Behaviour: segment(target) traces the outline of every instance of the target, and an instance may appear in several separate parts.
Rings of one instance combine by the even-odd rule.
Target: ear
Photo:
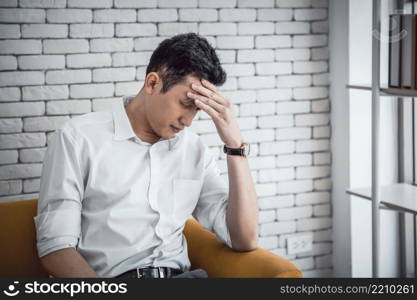
[[[145,89],[145,92],[148,94],[153,94],[160,91],[162,84],[161,78],[157,72],[152,72],[148,73],[145,79],[144,85]]]

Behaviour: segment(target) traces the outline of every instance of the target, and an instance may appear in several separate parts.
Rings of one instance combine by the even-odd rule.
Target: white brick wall
[[[91,38],[108,37],[112,37],[114,34],[114,25],[112,24],[71,24],[70,27],[70,32],[69,34],[71,38]]]
[[[295,127],[296,128],[289,128],[277,129],[276,134],[276,139],[281,140],[290,140],[305,139],[309,139],[311,136],[311,129],[307,127],[303,128],[299,128]]]
[[[15,101],[19,101],[21,96],[20,88],[12,87],[7,87],[5,88],[0,88],[0,101],[4,102]]]
[[[278,210],[277,217],[278,221],[292,220],[297,219],[307,218],[312,216],[313,214],[313,210],[312,206],[301,206],[299,207],[285,208]]]
[[[48,54],[53,54],[76,53],[85,53],[89,51],[89,45],[88,40],[82,39],[66,39],[50,40],[46,39],[42,41],[43,43],[43,53]]]
[[[99,23],[124,23],[135,22],[137,18],[137,14],[136,10],[132,9],[104,9],[102,10],[95,10],[93,16],[94,22]]]
[[[219,12],[219,20],[223,22],[224,21],[255,21],[257,12],[256,9],[221,9]]]
[[[9,118],[5,119],[1,119],[0,122],[0,133],[12,133],[21,132],[22,130],[23,123],[21,119],[15,118]]]
[[[67,67],[70,68],[84,68],[101,67],[110,66],[112,61],[111,58],[110,54],[106,53],[101,53],[97,54],[75,54],[67,55],[66,57],[67,61]]]
[[[45,80],[44,76],[45,77],[43,72],[35,71],[23,71],[21,72],[15,71],[11,72],[1,72],[0,75],[0,86],[14,86],[12,85],[18,86],[31,85],[44,84]]]
[[[42,45],[41,41],[28,39],[26,40],[1,40],[0,43],[0,54],[37,54],[42,52]]]
[[[18,152],[15,150],[2,150],[4,151],[0,151],[0,163],[3,164],[10,164],[17,163],[18,161]]]
[[[107,109],[113,101],[123,95],[137,93],[143,83],[146,67],[152,52],[163,39],[182,32],[195,32],[205,36],[215,48],[229,78],[221,89],[232,101],[244,139],[251,145],[251,154],[248,160],[256,185],[259,207],[260,246],[291,260],[303,270],[306,276],[332,275],[332,241],[330,124],[328,24],[328,0],[88,0],[63,0],[47,1],[16,0],[0,2],[0,202],[13,197],[24,197],[38,193],[42,163],[50,135],[74,115]],[[227,181],[226,158],[221,151],[222,143],[212,122],[206,114],[200,113],[190,129],[200,134],[218,158],[223,177]],[[313,251],[296,255],[287,255],[285,240],[288,236],[311,232],[314,236]]]
[[[263,21],[287,21],[292,19],[293,17],[293,10],[291,9],[259,9],[258,12],[258,20]]]
[[[118,37],[135,36],[152,36],[157,33],[157,28],[155,24],[151,24],[145,23],[147,24],[140,24],[130,23],[128,24],[116,24],[116,36]],[[166,24],[161,24],[164,25]]]
[[[310,101],[291,101],[289,102],[278,102],[276,106],[277,112],[279,114],[300,114],[305,113],[310,111]],[[299,117],[304,115],[295,115],[296,126],[305,126],[302,124],[298,124],[297,121]]]
[[[239,50],[238,52],[238,56],[237,58],[238,62],[268,62],[273,61],[274,57],[274,54],[272,50]]]
[[[65,122],[69,120],[69,116],[48,117],[45,116],[41,117],[28,117],[24,119],[24,130],[28,132],[50,131],[53,131],[61,127]]]
[[[277,248],[277,242],[278,240],[276,236],[270,236],[266,237],[260,237],[258,241],[258,246],[265,249],[273,249]]]
[[[92,22],[92,11],[87,9],[51,9],[47,10],[46,18],[49,23],[87,23]]]
[[[27,56],[20,56],[18,59],[19,68],[23,70],[29,70],[50,69],[63,69],[65,66],[65,55],[35,55],[31,56]]]
[[[309,60],[310,58],[310,49],[306,48],[297,48],[299,49],[293,48],[288,48],[286,49],[276,49],[275,54],[276,60],[281,61],[295,61],[302,60],[300,61]]]
[[[44,100],[63,99],[67,99],[69,95],[68,85],[45,85],[43,86],[27,86],[22,88],[23,100],[33,101],[34,100]]]
[[[306,22],[296,22],[293,21],[289,22],[277,22],[276,27],[276,33],[279,34],[306,34],[310,32],[310,23]]]
[[[2,25],[2,27],[0,33],[0,37],[1,39],[14,38],[21,38],[20,27],[19,25]]]
[[[136,75],[136,69],[134,68],[99,68],[101,69],[97,69],[93,70],[93,81],[96,82],[127,81],[134,80],[134,79]]]
[[[286,48],[291,46],[291,40],[290,36],[286,35],[272,35],[270,36],[257,36],[256,39],[256,48]]]
[[[238,49],[253,48],[254,44],[254,40],[252,36],[219,36],[217,39],[217,48],[220,49]]]
[[[17,61],[15,57],[11,56],[2,56],[4,57],[0,57],[0,70],[13,70],[17,69]]]
[[[39,115],[43,115],[45,112],[45,103],[41,102],[23,103],[24,102],[20,103],[1,103],[0,106],[0,117],[19,117]]]
[[[68,26],[66,25],[50,24],[28,24],[26,25],[22,25],[21,28],[22,37],[25,38],[63,38],[67,36],[68,34]]]
[[[287,207],[293,206],[295,202],[294,197],[294,195],[292,195],[288,194],[283,196],[265,197],[259,199],[259,208],[262,210],[274,208],[278,208]]]
[[[298,166],[311,165],[312,163],[312,155],[310,154],[290,154],[288,155],[281,155],[277,157],[277,167]]]
[[[310,86],[311,82],[311,76],[309,75],[290,75],[286,76],[278,76],[277,81],[277,86],[280,87],[297,87]]]

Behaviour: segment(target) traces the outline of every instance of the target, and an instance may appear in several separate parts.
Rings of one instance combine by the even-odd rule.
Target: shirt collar
[[[124,96],[123,99],[118,99],[113,103],[112,107],[114,127],[114,139],[118,141],[125,140],[137,136],[133,130],[126,112],[125,107],[133,98],[132,96]]]
[[[138,138],[133,130],[129,119],[126,112],[125,107],[135,96],[124,96],[123,98],[115,101],[112,106],[112,110],[114,126],[114,140],[123,140],[130,139],[136,137]],[[170,150],[176,147],[178,143],[182,138],[185,132],[186,128],[173,137],[167,140],[160,138],[159,142],[163,141],[167,141],[169,149]]]

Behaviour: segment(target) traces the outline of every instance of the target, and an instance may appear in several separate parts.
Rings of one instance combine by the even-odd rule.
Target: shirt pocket
[[[184,179],[175,179],[173,183],[174,199],[174,219],[179,222],[184,222],[188,219],[192,218],[192,214],[199,199],[200,194],[202,186],[202,180]]]

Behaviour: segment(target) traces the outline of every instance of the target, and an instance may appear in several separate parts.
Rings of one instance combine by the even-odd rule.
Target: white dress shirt
[[[125,97],[112,105],[112,110],[90,113],[73,118],[53,134],[47,149],[43,165],[37,215],[34,219],[37,231],[37,249],[40,257],[63,248],[74,247],[101,277],[113,277],[137,267],[154,266],[165,266],[189,271],[190,265],[186,241],[183,230],[186,220],[193,217],[204,227],[214,232],[219,240],[231,247],[230,237],[226,224],[226,209],[228,197],[228,189],[222,179],[215,160],[208,148],[197,135],[185,129],[169,140],[161,139],[154,144],[143,142],[134,133],[124,107],[133,97]]]

